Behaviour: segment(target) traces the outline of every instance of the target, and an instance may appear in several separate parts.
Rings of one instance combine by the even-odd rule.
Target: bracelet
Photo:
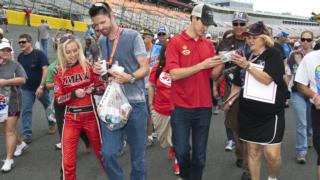
[[[231,106],[232,106],[232,104],[229,100],[228,102],[228,105]]]
[[[312,98],[313,101],[317,100],[315,99],[320,95],[318,94],[314,94],[314,96]]]
[[[250,69],[250,65],[251,66],[249,62],[248,63],[244,69],[246,70]]]

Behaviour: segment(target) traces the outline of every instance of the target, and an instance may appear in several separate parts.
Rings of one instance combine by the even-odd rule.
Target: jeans
[[[308,144],[308,138],[312,136],[312,132],[310,108],[311,106],[309,99],[299,92],[292,92],[291,97],[291,101],[296,117],[296,151],[297,155],[301,155],[305,156],[307,154]]]
[[[226,129],[227,141],[231,141],[230,140],[234,141],[233,133],[231,128],[226,127]]]
[[[48,39],[41,39],[40,41],[41,49],[48,58]]]
[[[175,108],[171,115],[172,136],[174,151],[180,167],[180,176],[185,179],[190,180],[201,180],[204,167],[205,167],[206,155],[208,136],[211,120],[212,112],[212,108],[194,108],[190,109],[179,107],[175,107]],[[190,142],[190,137],[191,135],[192,149],[192,160],[190,154],[191,147]]]
[[[35,91],[28,90],[24,89],[23,88],[21,92],[22,94],[22,110],[21,114],[22,124],[22,135],[26,137],[31,137],[32,135],[32,112],[34,103],[36,98]],[[42,97],[39,100],[43,106],[46,112],[46,115],[49,126],[52,126],[56,124],[55,119],[50,117],[53,116],[52,111],[50,107],[50,102],[49,91],[45,90]]]
[[[118,161],[118,153],[123,149],[124,134],[126,134],[127,140],[130,147],[131,163],[132,171],[131,169],[130,180],[146,180],[146,143],[147,137],[146,133],[147,125],[147,120],[148,112],[147,114],[146,102],[141,103],[132,103],[131,105],[133,109],[129,117],[127,125],[123,128],[118,130],[110,131],[105,122],[101,122],[102,142],[102,159],[108,176],[110,180],[124,180],[124,176],[123,171]]]

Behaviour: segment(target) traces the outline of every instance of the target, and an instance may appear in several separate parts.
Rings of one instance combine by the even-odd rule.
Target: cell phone
[[[221,55],[220,55],[223,62],[223,63],[230,62],[232,59],[232,55],[236,52],[234,51],[228,51],[230,52],[221,53]]]

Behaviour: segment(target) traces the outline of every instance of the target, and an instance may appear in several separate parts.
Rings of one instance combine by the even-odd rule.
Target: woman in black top
[[[281,142],[283,137],[285,124],[284,119],[284,105],[285,101],[286,85],[283,79],[284,72],[284,66],[279,51],[273,47],[274,44],[271,38],[267,35],[268,31],[262,22],[251,25],[248,32],[243,33],[247,38],[247,42],[253,53],[246,58],[239,55],[234,55],[232,61],[239,67],[235,74],[230,95],[225,104],[225,110],[228,110],[236,98],[239,96],[240,102],[239,115],[238,113],[239,123],[239,135],[241,140],[247,142],[249,168],[252,180],[256,180],[260,179],[260,168],[261,164],[260,160],[263,148],[268,165],[269,175],[269,180],[275,180],[281,164]],[[273,104],[250,99],[243,97],[243,88],[245,84],[244,80],[246,72],[251,74],[256,80],[263,84],[268,85],[273,82],[277,84],[275,103]],[[259,70],[251,64],[255,63],[263,66],[263,71]]]

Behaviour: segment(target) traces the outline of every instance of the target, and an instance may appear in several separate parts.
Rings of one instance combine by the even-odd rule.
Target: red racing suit
[[[93,92],[95,94],[102,94],[106,85],[104,81],[99,80],[99,76],[92,72],[92,68],[87,64],[86,73],[78,62],[77,64],[66,68],[64,72],[59,68],[54,69],[54,93],[56,101],[59,105],[66,105],[65,118],[62,135],[62,162],[63,180],[76,180],[76,170],[77,148],[80,135],[83,130],[85,133],[101,164],[101,139],[98,118],[97,118],[92,94],[87,94],[82,98],[77,98],[74,91],[80,88],[85,89],[93,85],[95,88]]]

